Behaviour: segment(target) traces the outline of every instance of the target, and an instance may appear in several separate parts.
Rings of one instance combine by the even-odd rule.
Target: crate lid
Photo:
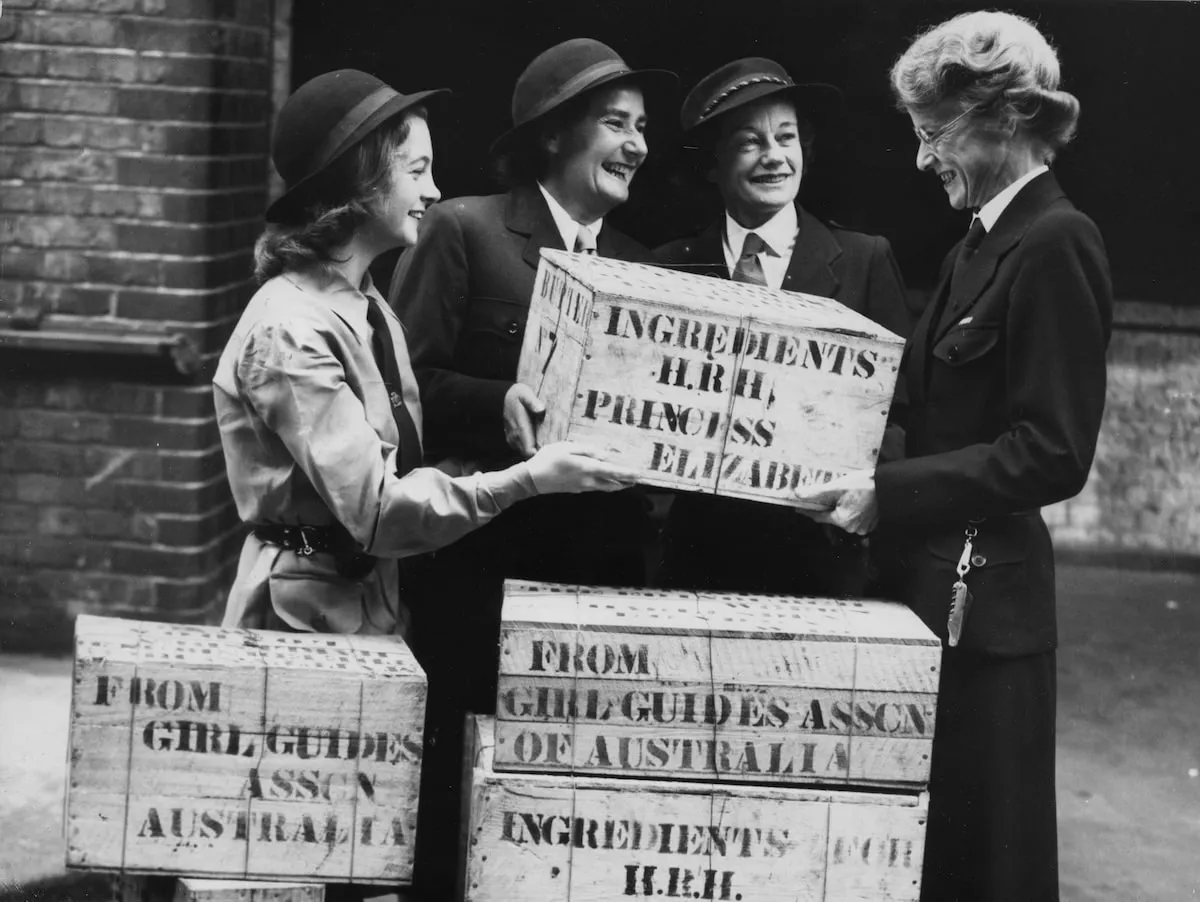
[[[502,625],[504,629],[570,629],[651,634],[721,636],[750,639],[800,639],[940,646],[939,640],[907,606],[896,602],[870,599],[845,599],[576,586],[513,580],[505,581]]]
[[[904,345],[903,339],[867,317],[831,298],[683,272],[659,266],[627,262],[596,255],[578,254],[560,250],[541,249],[541,257],[594,291],[647,302],[665,302],[695,311],[730,317],[756,319],[794,327],[819,329],[828,332]]]
[[[207,665],[225,667],[263,668],[273,671],[332,671],[359,674],[372,679],[410,679],[424,674],[409,647],[398,637],[291,633],[156,622],[81,614],[75,624],[76,657],[81,660],[102,658],[109,661],[133,664]]]

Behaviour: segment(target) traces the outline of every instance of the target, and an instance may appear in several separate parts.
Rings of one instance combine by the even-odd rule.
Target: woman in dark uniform
[[[1029,21],[1007,13],[981,12],[959,16],[921,35],[894,65],[891,81],[899,104],[910,116],[919,142],[916,165],[938,177],[952,207],[976,212],[968,235],[947,257],[935,297],[914,330],[902,370],[909,392],[905,458],[803,494],[803,500],[832,508],[818,519],[862,535],[878,525],[875,544],[887,547],[888,575],[905,600],[945,642],[933,757],[922,901],[1041,902],[1059,899],[1055,794],[1055,593],[1053,552],[1039,508],[1078,494],[1087,479],[1101,422],[1112,311],[1111,283],[1104,245],[1095,224],[1069,201],[1048,166],[1075,132],[1079,103],[1061,88],[1057,54]]]
[[[429,449],[437,455],[479,459],[486,468],[506,468],[534,453],[534,421],[544,408],[530,387],[514,381],[541,248],[593,253],[626,261],[651,262],[651,252],[607,223],[604,216],[628,199],[630,187],[646,156],[647,97],[659,84],[674,85],[672,73],[632,69],[610,48],[595,40],[574,38],[536,56],[518,79],[512,98],[513,128],[496,141],[491,150],[512,188],[499,195],[454,198],[429,209],[417,245],[400,258],[388,296],[408,331],[425,414]],[[633,490],[564,504],[541,498],[518,505],[467,539],[437,553],[426,568],[427,601],[415,611],[414,649],[430,677],[430,726],[442,750],[424,779],[449,795],[427,796],[422,811],[438,812],[439,821],[423,821],[424,866],[446,870],[434,883],[449,887],[456,844],[452,787],[458,781],[463,712],[494,711],[502,582],[507,577],[601,585],[644,585],[643,541],[649,525],[644,494]]]
[[[796,200],[814,143],[814,122],[838,107],[839,93],[828,85],[795,84],[783,67],[769,59],[749,58],[730,62],[703,78],[683,101],[681,127],[712,161],[712,174],[726,212],[704,231],[657,248],[656,257],[671,268],[833,298],[905,338],[911,324],[901,277],[887,240],[819,220]],[[679,493],[673,499],[664,530],[663,584],[676,587],[805,595],[861,595],[868,576],[864,551],[859,541],[841,534],[839,538],[784,507],[694,493]]]

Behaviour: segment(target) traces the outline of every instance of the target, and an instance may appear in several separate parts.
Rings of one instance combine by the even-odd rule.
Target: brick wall
[[[120,354],[0,349],[0,642],[5,647],[59,647],[69,638],[74,615],[81,611],[192,620],[214,616],[229,583],[241,534],[225,480],[208,379],[228,332],[251,292],[251,253],[267,200],[267,154],[272,85],[272,4],[267,0],[6,0],[0,26],[0,316],[17,311],[40,320],[39,336],[63,331],[121,337],[161,331],[186,336],[200,355],[191,377]]]

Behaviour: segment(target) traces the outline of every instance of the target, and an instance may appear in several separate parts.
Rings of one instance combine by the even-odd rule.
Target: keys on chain
[[[971,561],[973,550],[973,539],[977,534],[976,528],[969,525],[965,531],[964,547],[956,568],[958,579],[952,586],[952,598],[947,625],[949,647],[956,647],[961,637],[963,627],[972,599],[972,595],[964,580],[971,569]]]

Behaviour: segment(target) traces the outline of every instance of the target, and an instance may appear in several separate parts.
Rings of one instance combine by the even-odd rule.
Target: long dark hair
[[[390,187],[391,160],[395,152],[409,137],[412,117],[426,118],[424,108],[414,107],[388,120],[333,163],[284,211],[279,222],[268,224],[255,246],[255,278],[260,284],[285,271],[334,264],[333,251],[347,243],[358,229],[374,215],[373,205],[381,193]]]

